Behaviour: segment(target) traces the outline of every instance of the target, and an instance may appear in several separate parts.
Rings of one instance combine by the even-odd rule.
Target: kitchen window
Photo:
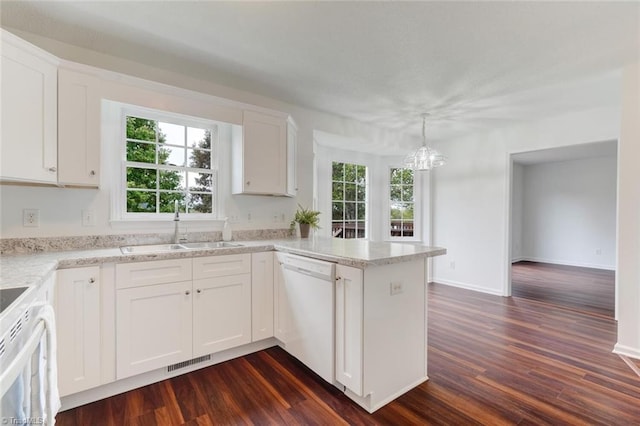
[[[332,236],[338,238],[353,239],[357,238],[362,239],[367,237],[367,167],[362,165],[338,162],[332,162]]]
[[[216,199],[217,191],[217,167],[216,148],[218,141],[218,126],[213,123],[188,119],[184,116],[155,114],[144,111],[128,111],[123,114],[123,145],[124,151],[122,205],[124,218],[145,217],[166,214],[173,214],[176,204],[180,212],[194,217],[215,218],[217,213]]]
[[[401,238],[414,237],[415,210],[414,181],[414,171],[407,168],[401,168],[391,167],[389,175],[389,237],[394,238]]]

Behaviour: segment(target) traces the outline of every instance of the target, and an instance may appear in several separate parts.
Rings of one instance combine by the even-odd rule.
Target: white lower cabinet
[[[268,338],[274,336],[274,257],[273,252],[264,252],[262,253],[254,253],[252,256],[251,310],[252,326],[252,341],[256,341]]]
[[[100,270],[98,266],[73,269],[66,269],[57,271],[55,306],[57,337],[58,388],[61,396],[73,394],[100,385],[101,342],[100,299]]]
[[[117,379],[123,378],[186,360],[192,358],[192,299],[191,295],[192,281],[179,282],[121,289],[117,291],[116,301],[117,307],[116,331],[117,341]]]
[[[335,318],[336,381],[345,386],[357,395],[362,396],[363,388],[363,270],[343,265],[337,265],[336,269]]]
[[[193,284],[195,291],[193,305],[193,343],[194,357],[200,356],[228,349],[251,342],[251,274],[242,274],[213,278],[194,280]]]
[[[426,286],[425,282],[426,268],[423,258],[399,263],[369,266],[362,270],[342,265],[336,267],[336,315],[335,319],[336,353],[336,381],[345,387],[345,394],[369,412],[373,412],[414,387],[427,380],[427,347]]]
[[[232,255],[131,263],[116,265],[117,307],[116,333],[117,349],[117,380],[251,342],[251,254]],[[175,279],[180,281],[166,283],[167,279]]]

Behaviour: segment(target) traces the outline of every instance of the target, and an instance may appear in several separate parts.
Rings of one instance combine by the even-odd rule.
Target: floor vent
[[[186,361],[171,365],[167,367],[167,372],[171,372],[176,370],[199,363],[210,360],[211,359],[211,355],[207,355],[203,356]]]

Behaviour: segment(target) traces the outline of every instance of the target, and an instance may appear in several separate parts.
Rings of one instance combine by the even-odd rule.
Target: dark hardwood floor
[[[512,296],[547,302],[612,318],[615,314],[615,271],[523,261],[512,264]]]
[[[616,339],[616,325],[613,319],[583,311],[517,297],[505,298],[434,284],[429,286],[429,380],[371,415],[367,413],[279,348],[269,349],[61,413],[57,417],[58,425],[228,425],[245,424],[268,425],[423,425],[431,424],[454,425],[631,425],[640,423],[640,380],[622,360],[611,352]]]

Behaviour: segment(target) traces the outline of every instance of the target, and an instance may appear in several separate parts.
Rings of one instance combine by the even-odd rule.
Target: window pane
[[[332,176],[332,180],[335,181],[343,181],[344,179],[344,163],[341,163],[333,162],[332,169],[333,167]]]
[[[356,172],[357,172],[356,178],[356,182],[362,185],[364,185],[366,181],[366,166],[363,166],[359,165],[355,167],[357,168]]]
[[[344,214],[344,203],[342,202],[333,202],[332,205],[332,220],[337,221],[341,221],[345,218],[343,216]]]
[[[210,192],[212,188],[213,180],[213,175],[210,173],[200,173],[188,172],[188,187],[189,191],[202,192]]]
[[[180,212],[186,212],[186,207],[185,194],[180,192],[160,192],[160,204],[159,208],[161,213],[175,213],[175,201],[178,201],[178,207]]]
[[[400,185],[392,185],[390,191],[390,199],[393,204],[402,200],[402,189]]]
[[[360,220],[365,220],[366,216],[366,204],[364,203],[357,203],[357,219]]]
[[[159,170],[159,189],[166,190],[181,190],[184,188],[186,172],[182,172],[166,170]]]
[[[346,204],[345,202],[345,220],[352,220],[356,219],[356,203],[351,203],[347,202]]]
[[[345,189],[344,200],[347,201],[355,201],[356,199],[356,185],[352,183],[346,183],[345,185]]]
[[[126,137],[129,139],[135,139],[156,142],[156,137],[157,125],[155,121],[136,117],[128,116],[126,119]]]
[[[392,205],[390,211],[390,218],[393,220],[400,220],[402,217],[402,212],[399,206],[397,205]]]
[[[146,163],[152,163],[152,164],[156,162],[156,144],[137,142],[127,142],[126,149],[127,150],[126,155],[127,161],[130,161]]]
[[[174,145],[185,146],[185,127],[181,125],[178,125],[170,123],[159,122],[158,127],[160,131],[159,138],[159,143],[165,143]]]
[[[152,189],[156,190],[157,172],[155,169],[148,169],[128,167],[127,170],[127,188]]]
[[[189,199],[189,208],[191,212],[204,213],[213,213],[212,194],[191,193]]]
[[[413,185],[414,181],[414,171],[410,169],[398,169],[401,170],[402,176],[402,182],[405,184],[409,185]]]
[[[414,219],[414,215],[413,206],[415,206],[411,203],[403,203],[401,207],[402,213],[402,218],[406,220],[407,219]]]
[[[332,223],[332,236],[338,238],[344,238],[344,222],[342,221],[335,221],[333,222]]]
[[[333,182],[332,187],[332,200],[340,200],[340,201],[344,200],[344,183],[340,182]]]
[[[405,201],[410,201],[412,202],[414,198],[413,190],[413,186],[409,185],[407,185],[402,187],[402,200]]]
[[[414,234],[413,226],[413,222],[411,221],[404,221],[403,224],[402,232],[402,236],[407,237],[412,237]]]
[[[127,212],[140,213],[156,213],[156,192],[131,191],[127,191],[126,195],[127,197]]]
[[[345,164],[345,179],[344,177],[345,182],[351,182],[355,183],[356,181],[356,176],[357,166],[353,164]]]
[[[211,148],[211,131],[204,129],[189,127],[187,129],[187,146],[191,147],[195,147],[209,149]]]
[[[175,166],[183,167],[186,165],[185,158],[186,149],[180,148],[167,146],[163,146],[159,148],[159,158],[160,164],[172,165]]]
[[[198,168],[211,169],[211,151],[206,151],[198,149],[189,149],[188,151],[189,167]]]
[[[360,201],[365,201],[366,199],[366,187],[363,185],[357,185],[356,189],[357,191],[357,200]]]

